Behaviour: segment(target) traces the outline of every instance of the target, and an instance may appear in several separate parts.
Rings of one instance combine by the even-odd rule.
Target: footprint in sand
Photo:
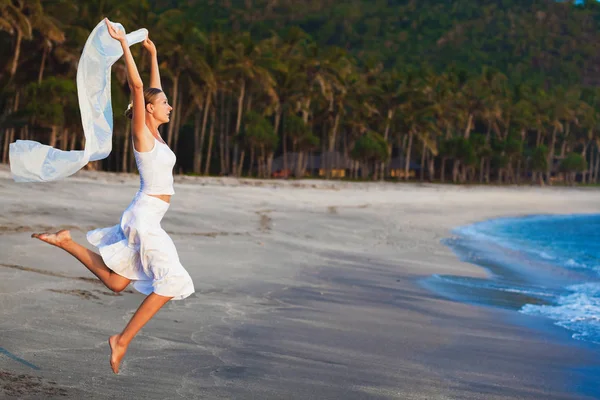
[[[77,296],[87,300],[93,299],[98,300],[101,298],[86,290],[74,289],[70,290],[48,289],[49,291],[57,293],[67,294]]]

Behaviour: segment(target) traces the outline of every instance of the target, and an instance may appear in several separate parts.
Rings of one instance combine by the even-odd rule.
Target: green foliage
[[[502,169],[507,168],[507,167],[509,163],[509,157],[505,154],[499,153],[501,154],[495,153],[492,157],[491,163],[494,168],[498,169]]]
[[[548,151],[547,147],[542,145],[543,146],[536,147],[533,152],[531,158],[531,167],[534,172],[541,172],[546,171],[548,163]]]
[[[533,81],[544,84],[571,84],[587,79],[598,79],[595,57],[597,52],[593,44],[600,40],[600,35],[593,21],[597,21],[600,11],[596,4],[576,6],[572,3],[552,0],[523,1],[471,0],[441,2],[437,0],[399,1],[348,0],[341,2],[330,0],[316,0],[299,2],[292,0],[280,0],[274,8],[269,0],[254,0],[250,6],[242,2],[216,2],[212,5],[203,5],[200,25],[214,29],[216,17],[229,18],[234,22],[222,27],[250,31],[258,38],[268,37],[274,29],[281,32],[291,25],[299,25],[321,46],[338,46],[351,49],[352,54],[363,60],[374,60],[385,63],[386,67],[404,69],[429,65],[439,72],[444,70],[450,65],[471,73],[479,73],[484,65],[492,65],[515,82]]]
[[[587,168],[587,162],[581,154],[572,152],[567,155],[559,164],[559,171],[568,173],[577,172],[584,172]]]
[[[294,114],[287,114],[284,120],[284,128],[286,132],[291,138],[295,139],[299,139],[309,134],[310,134],[310,130],[308,126],[304,122],[302,118]]]
[[[414,161],[423,155],[433,169],[441,167],[439,156],[453,162],[453,179],[463,181],[492,176],[509,181],[532,172],[547,172],[559,149],[591,149],[600,137],[600,74],[595,43],[599,42],[600,5],[593,1],[576,6],[572,1],[462,0],[453,1],[317,0],[266,0],[211,2],[172,0],[117,0],[74,2],[60,0],[48,2],[12,2],[13,8],[0,7],[0,51],[4,64],[0,70],[0,126],[29,128],[15,131],[15,140],[24,134],[33,139],[48,126],[65,126],[64,132],[81,132],[75,84],[77,61],[91,29],[107,14],[131,31],[146,26],[158,48],[163,87],[174,104],[171,122],[165,131],[181,157],[181,167],[199,169],[200,159],[228,174],[245,150],[262,158],[261,173],[268,175],[268,163],[285,151],[319,151],[323,139],[325,148],[344,153],[348,144],[353,158],[364,163],[389,159],[389,149]],[[131,98],[121,60],[113,66],[112,94],[116,143],[127,144],[120,136],[127,122],[121,113]],[[148,60],[141,46],[131,48],[142,76],[147,84]],[[582,170],[571,154],[560,163],[564,170]],[[17,60],[15,33],[19,27],[26,30]],[[212,156],[209,160],[193,152],[198,149]],[[119,153],[113,165],[127,162]],[[507,169],[508,174],[500,174],[492,169]]]
[[[388,150],[387,143],[381,135],[373,131],[369,131],[360,137],[356,142],[350,154],[352,159],[363,162],[376,161],[380,162],[388,160]]]
[[[444,141],[442,147],[444,156],[459,160],[465,165],[474,165],[478,160],[473,142],[477,142],[479,140],[476,138],[472,141],[468,139],[461,137],[457,137]]]
[[[277,147],[278,141],[278,137],[275,133],[272,125],[266,118],[257,112],[252,111],[247,113],[244,118],[244,132],[243,132],[245,141],[251,146],[256,148],[269,150]]]
[[[302,118],[294,114],[288,114],[284,120],[284,128],[287,134],[298,147],[298,150],[303,151],[312,151],[317,149],[320,144],[320,139],[312,133],[310,127],[306,124]]]
[[[25,109],[28,114],[35,117],[38,123],[44,125],[64,125],[68,112],[68,107],[72,105],[76,98],[76,86],[74,80],[51,77],[39,83],[34,83],[30,84],[25,88],[27,103]]]

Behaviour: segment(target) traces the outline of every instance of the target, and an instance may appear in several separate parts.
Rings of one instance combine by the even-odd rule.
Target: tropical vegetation
[[[551,183],[555,181],[597,183],[600,164],[600,51],[600,6],[596,1],[510,0],[345,0],[232,0],[225,2],[190,0],[103,0],[75,2],[64,0],[0,0],[0,159],[8,163],[8,144],[17,139],[32,139],[66,150],[84,147],[75,82],[78,59],[90,31],[106,16],[132,30],[146,26],[157,46],[163,83],[174,109],[170,123],[160,132],[178,155],[177,173],[266,177],[273,177],[273,159],[281,159],[277,166],[297,178],[321,172],[328,179],[340,168],[350,171],[346,177],[368,179],[413,179],[462,183]],[[113,66],[114,141],[111,156],[89,166],[109,171],[134,171],[128,121],[122,114],[130,100],[123,63]],[[140,45],[132,48],[143,76],[147,76],[148,61]]]

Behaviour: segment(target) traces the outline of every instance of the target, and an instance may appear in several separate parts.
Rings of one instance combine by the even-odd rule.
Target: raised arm
[[[142,152],[151,150],[154,142],[145,137],[145,104],[143,83],[127,42],[126,37],[124,32],[116,29],[106,18],[105,20],[110,36],[119,41],[123,50],[123,55],[126,66],[128,83],[132,94],[132,130],[134,142],[134,146],[137,150]]]
[[[159,68],[157,57],[157,51],[155,46],[153,42],[147,37],[146,40],[142,43],[144,47],[148,52],[150,57],[151,66],[150,73],[150,87],[160,89],[162,90]]]

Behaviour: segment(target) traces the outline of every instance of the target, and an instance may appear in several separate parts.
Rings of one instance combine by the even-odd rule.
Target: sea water
[[[489,272],[489,279],[480,279],[437,275],[430,278],[428,284],[450,296],[462,300],[513,308],[522,313],[542,316],[571,331],[573,338],[600,344],[600,215],[536,215],[523,217],[495,219],[460,227],[453,231],[453,237],[445,241],[463,260],[485,266]]]

